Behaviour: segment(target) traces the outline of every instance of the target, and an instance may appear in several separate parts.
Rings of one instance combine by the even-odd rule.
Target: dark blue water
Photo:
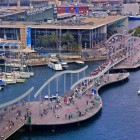
[[[84,140],[140,140],[140,134],[139,132],[140,128],[140,96],[137,95],[137,91],[140,86],[140,70],[136,70],[135,72],[130,72],[130,76],[128,81],[119,83],[120,84],[111,85],[101,89],[100,94],[103,101],[103,107],[101,111],[97,115],[97,116],[83,123],[79,126],[74,126],[70,128],[57,130],[54,132],[49,131],[33,132],[29,134],[27,133],[21,133],[19,136],[18,134],[12,139],[23,140],[75,140],[79,139]],[[12,99],[20,95],[29,89],[30,86],[34,86],[35,88],[34,92],[38,90],[41,85],[52,75],[56,72],[51,70],[44,66],[45,67],[39,67],[34,68],[35,76],[36,77],[28,79],[24,84],[13,85],[7,86],[5,90],[0,93],[0,102],[4,102]],[[87,63],[89,67],[86,73],[89,73],[93,68],[98,66],[102,62],[91,62]],[[76,65],[71,65],[71,69],[78,69],[81,67]],[[42,92],[42,97],[47,92],[47,88],[46,90]],[[63,80],[59,80],[59,82],[63,84]],[[55,85],[55,80],[52,84],[52,86]],[[68,79],[71,75],[67,75]],[[31,98],[33,99],[33,92]],[[60,94],[64,94],[61,91]],[[76,75],[75,78],[76,81]]]
[[[32,132],[30,135],[26,133],[21,134],[18,138],[16,136],[16,139],[23,140],[33,139],[34,140],[65,140],[72,140],[70,139],[76,140],[80,138],[82,140],[139,140],[140,136],[139,129],[140,131],[140,96],[137,95],[137,91],[140,86],[140,79],[137,77],[140,77],[140,71],[138,70],[130,73],[130,76],[128,81],[119,83],[120,84],[111,85],[101,89],[100,94],[103,101],[103,108],[101,112],[95,117],[87,122],[81,124],[79,127],[75,126],[71,128],[65,129],[61,129],[57,130],[54,132],[49,132],[47,131],[35,133]]]
[[[13,99],[19,96],[24,93],[28,90],[33,86],[34,86],[34,90],[31,94],[31,100],[35,100],[33,96],[42,85],[52,76],[57,72],[51,69],[46,66],[41,66],[39,67],[34,67],[33,70],[35,76],[30,78],[25,81],[25,83],[19,83],[12,85],[7,85],[2,92],[1,90],[0,93],[0,103],[3,103]],[[86,65],[87,65],[88,65],[88,69],[84,72],[87,74],[88,74],[95,68],[102,63],[102,61],[98,61],[96,62],[89,62],[85,63],[85,65],[79,65],[72,63],[74,64],[70,64],[70,70],[76,70],[80,69]],[[58,90],[60,95],[63,95],[64,93],[64,76],[62,76],[58,78],[59,88]],[[54,95],[56,91],[56,80],[55,80],[50,83],[51,94],[53,94]],[[69,74],[67,74],[66,77],[66,90],[67,92],[70,88],[70,79],[71,75]],[[48,87],[46,87],[41,93],[42,96],[46,95],[48,92]],[[73,83],[77,81],[78,80],[78,76],[75,74],[73,74]],[[84,73],[80,73],[79,76],[79,78],[82,78],[83,74]]]

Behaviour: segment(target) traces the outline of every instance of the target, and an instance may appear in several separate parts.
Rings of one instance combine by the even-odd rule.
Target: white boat
[[[14,77],[15,78],[20,78],[20,74],[13,71],[14,72],[3,72],[2,74],[6,76],[8,78]]]
[[[0,79],[0,86],[6,86],[6,82],[4,80]]]
[[[24,83],[26,79],[20,78],[19,78],[15,80],[17,81],[15,82],[20,83]]]
[[[1,90],[5,87],[0,86],[0,90]]]
[[[78,64],[84,64],[86,62],[82,61],[79,60],[75,62]]]
[[[31,75],[29,76],[34,76],[34,72],[27,72]]]
[[[138,91],[138,94],[140,94],[140,88]]]
[[[25,72],[19,72],[21,78],[30,78],[31,75],[29,74],[31,73]]]
[[[69,66],[67,62],[61,62],[59,63],[63,66],[61,67],[66,70],[69,69]]]
[[[16,67],[21,67],[25,68],[27,66],[25,65],[24,65],[16,63],[5,63],[5,66]]]
[[[3,80],[8,84],[15,84],[16,83],[16,79],[10,78],[2,78],[2,80]]]
[[[60,63],[56,62],[49,61],[48,63],[48,67],[49,67],[57,71],[62,70],[63,70],[62,65]]]

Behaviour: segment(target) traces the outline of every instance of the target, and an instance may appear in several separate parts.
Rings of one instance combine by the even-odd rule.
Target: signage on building
[[[30,10],[27,11],[27,15],[34,15],[38,13],[41,13],[47,9],[49,9],[53,6],[47,6],[49,7],[44,7]]]
[[[31,29],[32,28],[28,27],[26,29],[26,48],[31,48]]]

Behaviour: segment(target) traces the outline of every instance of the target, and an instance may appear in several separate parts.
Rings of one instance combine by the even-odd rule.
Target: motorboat
[[[0,86],[6,86],[6,82],[4,80],[0,79]]]
[[[130,16],[128,17],[130,21],[131,20],[140,20],[140,15],[136,15],[134,16]]]
[[[16,63],[5,63],[5,66],[16,67],[16,68],[21,67],[26,68],[26,65],[24,65]]]
[[[58,62],[63,66],[61,67],[65,70],[69,69],[69,66],[67,62]]]
[[[2,78],[2,80],[3,80],[8,84],[15,84],[16,83],[16,79],[12,78]]]
[[[20,74],[13,71],[14,72],[3,72],[2,74],[6,76],[8,78],[12,77],[16,78],[20,78]]]
[[[79,60],[75,62],[78,64],[84,64],[86,62]]]
[[[30,78],[31,75],[29,74],[31,73],[25,72],[19,72],[21,78]]]
[[[0,90],[4,89],[4,87],[2,86],[0,86]]]
[[[49,67],[57,71],[63,70],[62,65],[58,62],[49,61],[48,63],[48,67]]]
[[[140,88],[137,93],[140,95]]]
[[[29,76],[34,76],[34,72],[27,72],[31,75]]]
[[[24,83],[26,79],[21,78],[17,78],[16,81],[18,83]]]

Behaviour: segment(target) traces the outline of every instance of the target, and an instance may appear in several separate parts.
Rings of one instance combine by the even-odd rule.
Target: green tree
[[[129,33],[132,33],[135,29],[134,36],[139,36],[140,34],[140,26],[138,26],[138,27],[132,30],[133,29],[129,30]]]
[[[55,33],[53,33],[49,36],[49,40],[47,40],[51,43],[49,44],[53,44],[52,45],[55,50],[55,45],[56,47],[59,40],[58,37]]]
[[[70,48],[72,43],[73,45],[74,40],[74,36],[69,32],[65,32],[67,33],[62,34],[62,43],[67,45],[67,49],[68,51],[71,50]]]
[[[55,45],[56,47],[59,40],[56,34],[54,33],[52,33],[52,34],[39,37],[38,40],[42,46],[42,47],[46,47],[51,49],[51,48],[55,49]]]

